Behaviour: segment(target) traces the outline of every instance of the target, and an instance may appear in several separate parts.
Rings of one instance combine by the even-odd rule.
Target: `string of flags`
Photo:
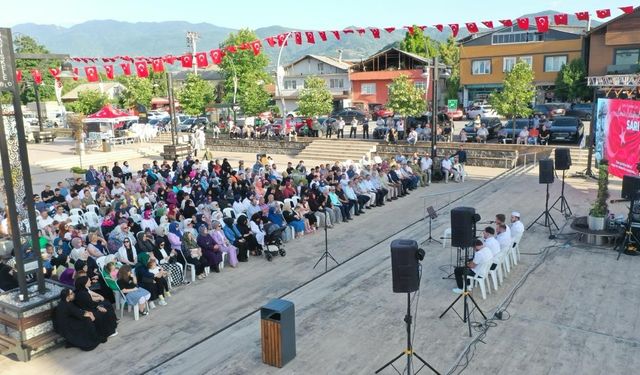
[[[148,78],[151,72],[160,73],[165,72],[165,64],[173,65],[178,62],[182,68],[191,68],[195,65],[199,68],[207,68],[210,64],[219,65],[226,54],[236,54],[240,50],[253,52],[254,56],[260,55],[264,47],[263,41],[270,47],[287,47],[290,37],[296,45],[309,44],[315,44],[317,40],[324,42],[328,41],[331,34],[334,40],[341,40],[342,35],[355,34],[362,36],[366,35],[368,31],[374,39],[380,39],[382,31],[389,33],[406,30],[409,34],[413,34],[417,28],[423,31],[429,27],[424,25],[378,28],[374,27],[324,31],[291,31],[267,37],[263,40],[259,39],[239,45],[231,45],[206,52],[187,53],[182,55],[169,55],[153,57],[136,56],[90,57],[71,57],[73,61],[86,64],[103,62],[102,68],[107,79],[112,81],[115,77],[116,67],[120,68],[124,76],[131,76],[134,72],[138,78]],[[499,26],[493,21],[480,21],[483,27],[490,30],[499,27],[517,27],[522,30],[529,30],[530,26],[535,25],[537,32],[548,32],[551,26],[567,26],[569,21],[569,13],[559,13],[551,16],[547,15],[498,20]],[[440,32],[450,32],[454,38],[458,36],[461,25],[456,23],[449,24],[437,24],[431,25]],[[83,68],[87,82],[100,82],[100,77],[98,67],[94,65],[88,65]],[[469,33],[473,34],[481,32],[480,26],[475,22],[468,22],[463,25]],[[575,17],[580,21],[589,21],[593,15],[588,11],[574,12]],[[595,17],[602,19],[611,17],[612,9],[601,9],[595,11]],[[30,74],[36,84],[42,84],[42,73],[38,69],[32,69]],[[634,12],[634,6],[623,6],[618,8],[625,14],[630,14]],[[50,68],[49,72],[57,81],[60,73],[60,68]],[[78,80],[79,74],[79,68],[73,67],[74,80]],[[23,71],[17,70],[17,82],[22,81]]]

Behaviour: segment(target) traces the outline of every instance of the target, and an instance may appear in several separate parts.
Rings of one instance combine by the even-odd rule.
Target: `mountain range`
[[[221,27],[207,23],[190,23],[181,21],[147,22],[132,23],[110,20],[93,20],[69,27],[63,27],[55,25],[42,25],[30,23],[16,25],[12,28],[14,33],[29,35],[45,46],[52,52],[84,57],[105,57],[118,55],[141,56],[159,56],[169,54],[177,55],[187,52],[186,31],[197,31],[200,36],[197,46],[198,51],[206,51],[217,48],[235,29]],[[282,54],[282,62],[291,62],[307,54],[314,54],[337,57],[340,49],[343,54],[343,58],[349,60],[361,60],[387,47],[396,45],[404,38],[405,30],[399,30],[389,33],[381,29],[380,38],[375,40],[368,29],[365,35],[360,36],[357,32],[352,34],[341,34],[341,40],[337,40],[329,33],[327,42],[321,42],[316,33],[316,41],[314,45],[307,44],[303,34],[304,44],[296,45],[291,37]],[[256,34],[262,39],[292,30],[293,29],[281,26],[271,26],[255,29]],[[443,41],[449,36],[448,32],[440,32],[432,27],[425,29],[425,34],[437,41]],[[279,48],[271,48],[264,42],[264,50],[270,58],[272,65],[276,64]],[[585,26],[585,22],[579,21],[573,16],[569,16],[569,26]],[[524,15],[521,17],[532,17],[542,15],[552,15],[559,12],[549,10],[533,14]],[[461,25],[459,38],[468,35],[465,27]],[[597,21],[592,21],[592,26],[598,25]],[[344,28],[360,28],[354,26]]]

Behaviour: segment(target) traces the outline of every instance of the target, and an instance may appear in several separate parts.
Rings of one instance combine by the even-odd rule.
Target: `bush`
[[[79,174],[84,175],[87,171],[88,170],[81,167],[75,166],[70,169],[71,172],[75,174]]]
[[[604,217],[608,214],[608,209],[607,200],[609,196],[608,187],[608,166],[605,162],[601,162],[598,168],[599,175],[598,176],[598,187],[597,196],[595,202],[594,202],[590,211],[590,215],[594,217]]]

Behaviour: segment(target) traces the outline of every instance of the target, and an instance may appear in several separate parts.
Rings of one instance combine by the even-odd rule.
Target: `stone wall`
[[[300,141],[295,142],[271,140],[237,139],[216,139],[209,137],[206,140],[206,144],[207,148],[218,151],[240,152],[255,153],[265,153],[278,154],[295,155],[309,145],[310,141]]]

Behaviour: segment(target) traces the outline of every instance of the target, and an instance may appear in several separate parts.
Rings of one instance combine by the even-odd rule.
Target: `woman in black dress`
[[[75,282],[75,298],[74,303],[79,308],[91,312],[95,318],[94,322],[98,335],[103,338],[117,335],[117,319],[112,305],[100,295],[90,290],[91,280],[86,276],[79,276]]]
[[[68,346],[73,346],[85,351],[90,351],[94,349],[101,343],[106,341],[106,337],[99,335],[96,329],[95,317],[92,312],[83,310],[74,304],[75,294],[71,289],[63,289],[60,294],[60,301],[55,309],[53,322],[54,330],[66,340]]]

